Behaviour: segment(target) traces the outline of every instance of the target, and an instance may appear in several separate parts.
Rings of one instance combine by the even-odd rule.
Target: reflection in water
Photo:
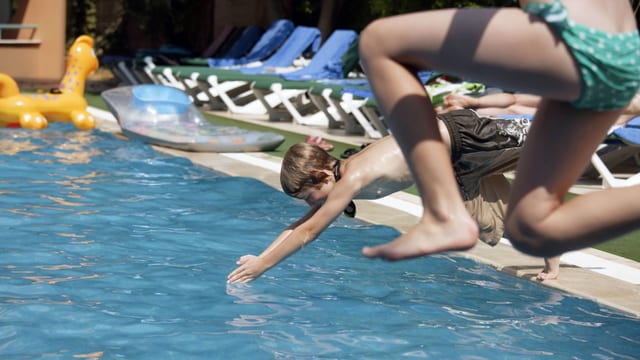
[[[0,165],[5,167],[2,183],[6,189],[0,190],[0,213],[5,212],[19,225],[21,217],[32,218],[42,217],[45,222],[67,222],[64,214],[73,214],[79,216],[98,213],[100,207],[88,200],[83,194],[92,190],[92,184],[104,177],[94,169],[88,168],[84,171],[71,171],[57,167],[91,163],[93,157],[102,155],[101,150],[95,148],[96,135],[91,132],[79,131],[69,131],[64,133],[64,141],[60,141],[60,133],[19,129],[1,129],[0,134]],[[90,257],[76,259],[62,250],[53,250],[44,245],[42,251],[35,251],[41,255],[30,259],[22,259],[13,264],[3,266],[6,271],[2,278],[11,282],[26,280],[33,286],[54,285],[79,281],[92,281],[105,276],[97,273],[88,273],[83,268],[94,266],[95,262],[87,261]],[[66,238],[70,240],[69,245],[80,246],[94,244],[94,240],[87,239],[81,228],[75,229],[71,226],[61,223],[57,225],[73,232],[40,233],[38,236]],[[40,297],[32,300],[35,303],[44,303],[60,305],[70,305],[74,303],[71,299],[58,300]],[[76,354],[79,358],[100,358],[100,353]],[[37,264],[38,257],[47,262],[51,259],[66,260],[66,262]],[[25,229],[33,235],[37,235],[37,228]],[[19,301],[7,297],[4,302]],[[23,303],[30,300],[22,299]]]
[[[60,278],[56,278],[49,276],[29,276],[23,277],[26,279],[32,281],[32,284],[43,284],[54,285],[63,282],[81,280],[96,279],[102,277],[96,273],[92,275],[72,277],[71,276]]]
[[[34,167],[32,176],[23,176],[18,179],[9,178],[3,181],[13,189],[0,191],[0,201],[7,196],[14,198],[26,197],[34,200],[30,204],[23,201],[20,208],[2,206],[1,211],[23,216],[37,216],[40,210],[63,211],[68,208],[74,208],[76,215],[90,215],[99,211],[95,209],[87,210],[86,207],[91,205],[82,193],[93,190],[91,185],[105,176],[94,169],[88,169],[84,172],[71,171]],[[0,163],[12,164],[15,159],[22,159],[23,155],[32,157],[29,161],[34,163],[55,165],[56,164],[72,165],[89,164],[93,157],[102,155],[102,150],[95,148],[96,136],[93,132],[79,131],[69,131],[65,133],[64,141],[60,141],[59,136],[46,131],[33,131],[21,129],[3,129],[0,133]],[[16,174],[25,170],[17,164],[4,170],[10,173],[14,170]],[[46,171],[47,178],[43,179],[40,172]],[[13,159],[3,159],[2,156],[9,156]],[[51,179],[57,186],[51,187]],[[7,204],[12,202],[3,200],[2,204]],[[38,201],[37,197],[46,201]]]
[[[239,299],[234,303],[249,305],[258,305],[257,310],[264,311],[264,305],[272,312],[265,314],[241,314],[226,323],[230,325],[241,328],[258,326],[268,324],[271,318],[285,316],[290,316],[291,314],[312,306],[314,304],[310,301],[303,301],[299,299],[284,299],[271,295],[255,291],[250,285],[244,284],[227,284],[226,293]],[[244,307],[249,311],[252,307]]]
[[[77,359],[96,360],[98,360],[102,358],[105,352],[101,351],[97,351],[99,352],[85,353],[73,354],[72,358]]]
[[[307,312],[312,314],[320,310],[312,299],[291,297],[280,294],[272,295],[255,288],[250,284],[226,284],[226,294],[238,298],[234,303],[243,305],[239,309],[244,311],[225,323],[232,327],[226,332],[231,335],[242,335],[258,337],[263,341],[262,347],[270,353],[279,353],[285,357],[303,354],[313,354],[317,356],[340,353],[341,349],[337,344],[356,345],[359,341],[353,338],[349,330],[343,328],[337,333],[332,331],[328,334],[323,331],[327,325],[330,329],[332,324],[323,324],[320,318],[316,323],[302,320]]]
[[[100,174],[94,171],[92,171],[80,177],[74,177],[62,176],[66,180],[59,180],[54,183],[69,187],[75,190],[91,190],[91,187],[84,187],[80,185],[89,185],[96,181],[105,176],[105,174]]]
[[[32,131],[21,129],[3,129],[0,140],[0,155],[16,155],[22,152],[35,152],[39,149],[45,149],[47,154],[52,155],[57,158],[58,162],[66,164],[81,164],[90,163],[91,157],[102,154],[99,150],[91,146],[95,141],[95,136],[93,133],[84,131],[70,131],[66,133],[66,142],[60,142],[55,136],[51,137],[50,133],[42,131]],[[57,152],[51,149],[57,149]]]
[[[33,151],[40,147],[36,145],[31,143],[30,139],[24,139],[20,141],[16,141],[16,139],[0,139],[0,154],[9,155],[15,155],[20,152],[27,151]]]
[[[43,194],[39,195],[43,198],[50,200],[60,205],[67,206],[82,206],[85,204],[76,202],[75,203],[64,199],[60,197],[57,197],[45,194]]]

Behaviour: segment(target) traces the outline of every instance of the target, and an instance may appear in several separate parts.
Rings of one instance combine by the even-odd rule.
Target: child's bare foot
[[[419,223],[402,236],[388,243],[373,247],[364,247],[362,251],[363,255],[372,258],[378,257],[383,259],[392,261],[428,255],[446,251],[461,250],[467,250],[474,246],[477,241],[478,235],[478,228],[476,223],[469,218],[464,220],[446,222],[436,224],[430,223],[423,218]]]
[[[537,274],[536,279],[537,281],[553,280],[557,279],[559,275],[560,265],[560,257],[555,257],[553,258],[545,258],[545,267],[541,272]]]
[[[479,105],[477,99],[470,96],[465,95],[461,94],[452,93],[443,98],[444,106],[447,111],[463,109],[468,108],[475,108]]]
[[[549,280],[553,280],[557,279],[558,275],[557,273],[549,272],[549,273],[544,270],[541,271],[541,272],[537,274],[536,279],[536,280],[541,281]]]

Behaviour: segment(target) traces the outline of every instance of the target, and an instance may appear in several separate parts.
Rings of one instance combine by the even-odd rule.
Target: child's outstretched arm
[[[239,282],[245,282],[250,281],[258,277],[269,268],[274,265],[268,266],[267,265],[263,258],[275,248],[277,248],[283,241],[287,239],[296,228],[311,218],[321,206],[314,206],[302,217],[286,228],[283,232],[279,234],[277,238],[258,256],[248,254],[241,257],[235,263],[240,266],[229,274],[227,281],[228,283]],[[281,258],[276,263],[282,260]]]
[[[237,262],[238,267],[228,275],[227,283],[245,283],[256,279],[269,269],[297,251],[313,240],[333,222],[342,212],[351,200],[350,196],[343,199],[339,198],[331,199],[331,195],[323,205],[314,206],[307,214],[280,234],[259,256],[249,255],[242,256]]]

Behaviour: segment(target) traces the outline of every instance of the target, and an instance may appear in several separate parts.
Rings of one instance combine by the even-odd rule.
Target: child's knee
[[[505,223],[505,236],[517,250],[530,255],[544,257],[548,257],[558,255],[557,241],[544,232],[540,223],[520,216],[509,216]]]
[[[361,59],[365,60],[371,55],[373,51],[380,51],[381,45],[381,37],[384,32],[384,28],[383,21],[379,20],[375,20],[366,26],[361,32],[359,38],[359,44],[358,42],[360,57]]]

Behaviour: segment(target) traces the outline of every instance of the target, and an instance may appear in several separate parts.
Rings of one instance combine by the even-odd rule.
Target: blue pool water
[[[252,283],[231,286],[224,283],[238,256],[259,252],[285,227],[304,212],[307,206],[253,179],[229,177],[192,165],[189,161],[156,153],[150,147],[99,132],[79,132],[63,124],[54,124],[46,131],[0,130],[0,226],[3,230],[0,252],[0,359],[80,358],[109,359],[339,359],[455,358],[472,359],[552,359],[563,358],[630,359],[640,355],[640,321],[614,310],[504,274],[470,260],[443,255],[389,264],[361,257],[361,245],[387,242],[398,234],[394,229],[342,218],[314,243]]]

